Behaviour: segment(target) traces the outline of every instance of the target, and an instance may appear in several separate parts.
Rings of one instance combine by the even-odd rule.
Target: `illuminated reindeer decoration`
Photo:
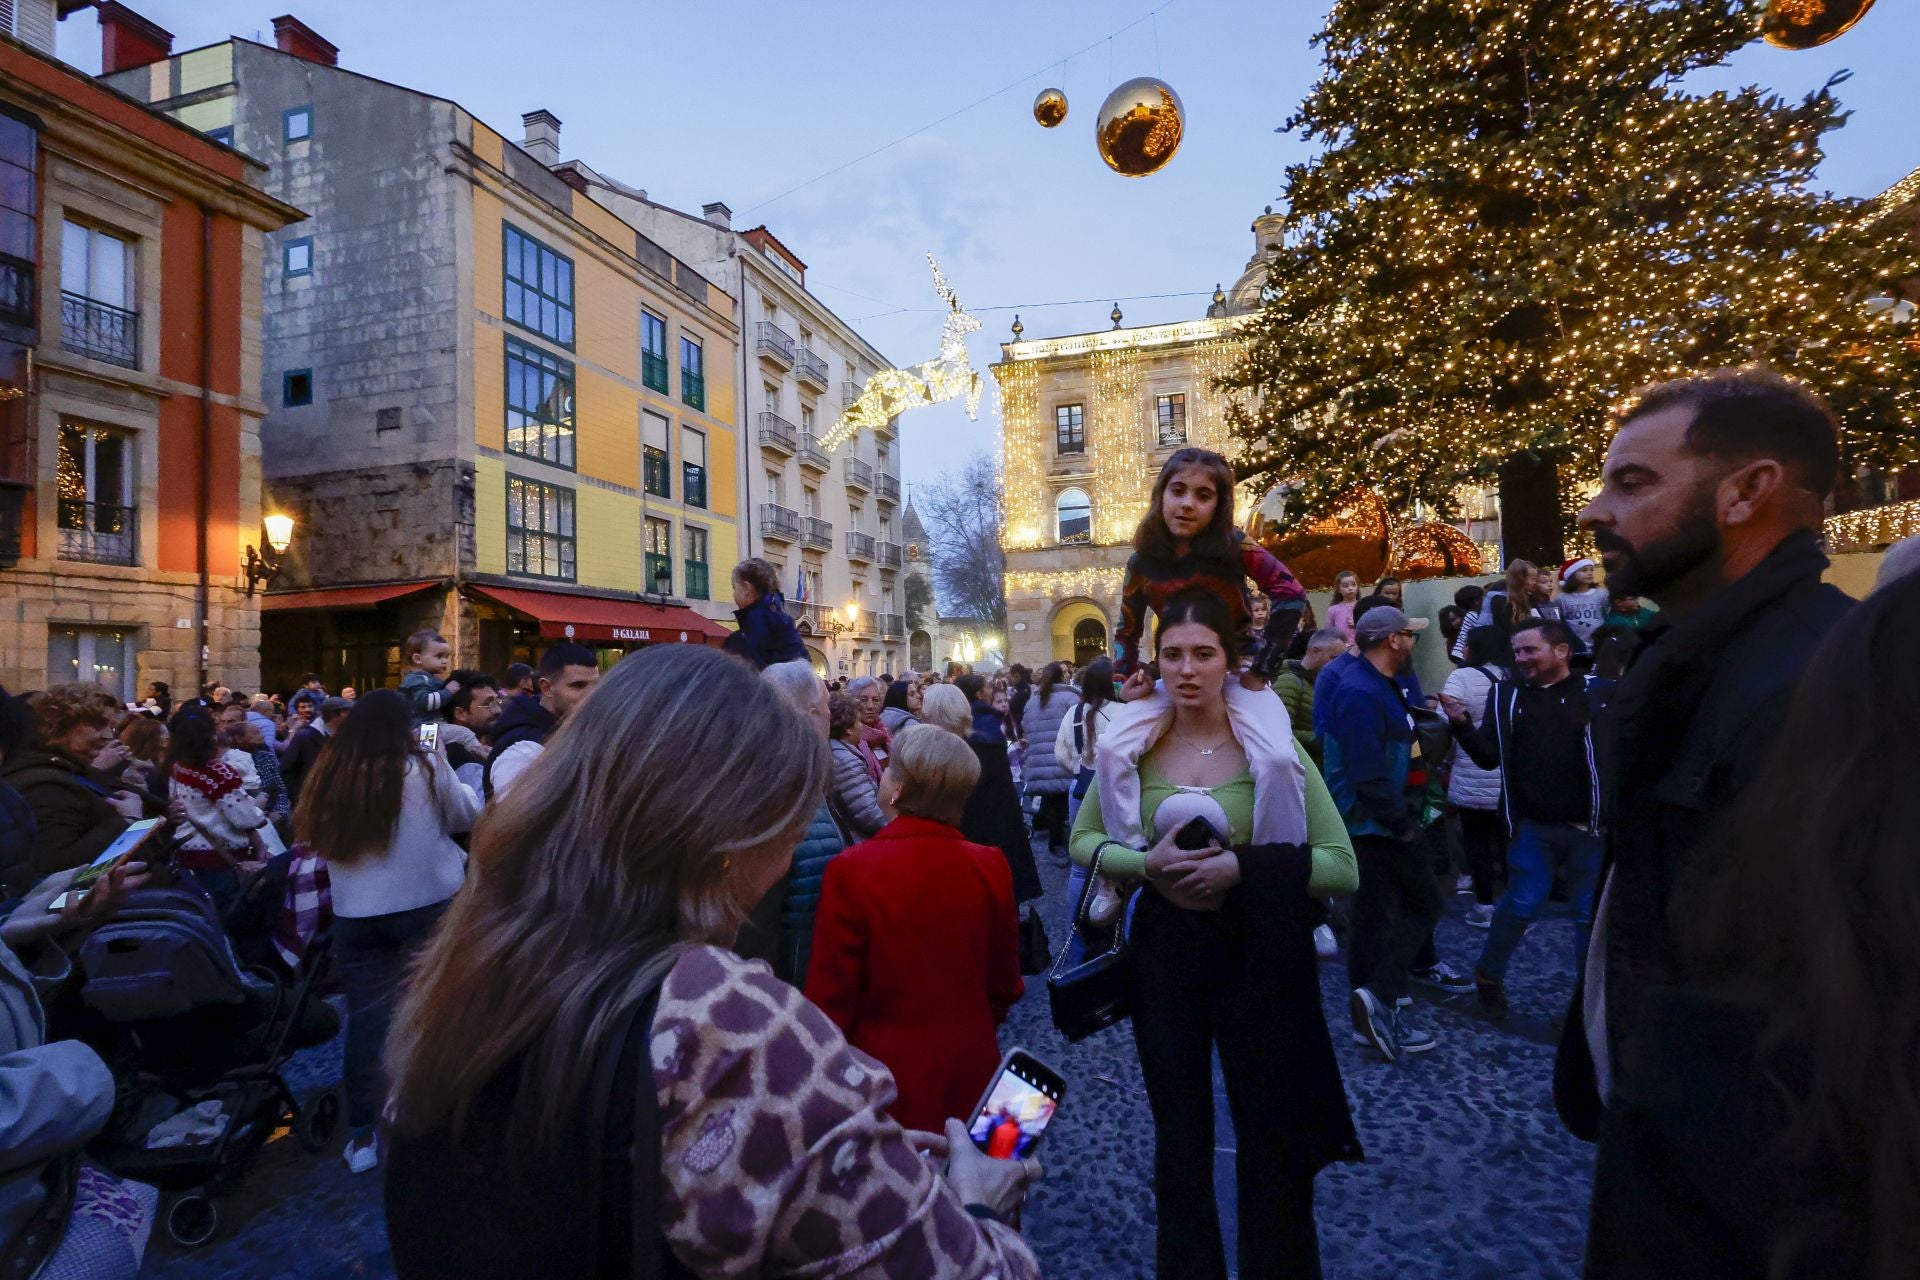
[[[961,309],[959,301],[945,280],[937,260],[928,255],[937,294],[951,307],[943,324],[939,357],[906,370],[890,369],[877,372],[868,381],[858,400],[844,411],[820,443],[830,451],[862,429],[878,427],[904,411],[965,395],[968,417],[976,420],[983,385],[979,374],[971,368],[964,336],[981,328],[979,321]]]

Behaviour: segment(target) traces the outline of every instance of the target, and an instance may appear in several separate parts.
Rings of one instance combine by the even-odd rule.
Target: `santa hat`
[[[1562,586],[1567,585],[1575,574],[1581,570],[1596,567],[1593,559],[1582,557],[1565,561],[1561,568],[1559,577]]]

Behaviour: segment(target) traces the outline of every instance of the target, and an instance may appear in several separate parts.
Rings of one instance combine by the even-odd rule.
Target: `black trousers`
[[[1050,852],[1058,852],[1066,848],[1068,843],[1067,814],[1070,796],[1065,792],[1043,794],[1038,815],[1035,821],[1035,829],[1047,832]]]
[[[1349,979],[1351,988],[1367,987],[1380,1000],[1389,1002],[1410,992],[1408,971],[1425,946],[1429,946],[1434,925],[1442,912],[1442,899],[1425,852],[1408,843],[1379,836],[1355,836],[1354,842],[1360,873],[1360,887],[1353,900],[1349,949]]]
[[[1274,1068],[1281,1056],[1270,1043],[1284,1033],[1258,1012],[1262,1002],[1247,999],[1234,890],[1220,913],[1182,911],[1150,889],[1143,892],[1134,922],[1135,1011],[1131,1021],[1155,1129],[1156,1271],[1161,1280],[1224,1280],[1228,1276],[1214,1187],[1215,1127],[1212,1058],[1218,1048],[1237,1145],[1234,1162],[1238,1212],[1237,1272],[1241,1280],[1317,1280],[1321,1273],[1313,1206],[1313,1175],[1288,1167],[1289,1139],[1269,1103],[1295,1085]]]
[[[1462,808],[1455,813],[1461,833],[1468,873],[1472,878],[1475,901],[1481,905],[1493,905],[1496,901],[1499,884],[1505,877],[1505,824],[1500,811]]]

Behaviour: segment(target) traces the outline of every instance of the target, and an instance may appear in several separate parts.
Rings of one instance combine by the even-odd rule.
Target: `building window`
[[[801,429],[807,443],[812,443],[814,435],[815,412],[812,406],[803,404],[801,408]]]
[[[685,595],[692,600],[708,600],[710,595],[709,568],[709,533],[707,529],[687,524],[683,530],[685,561]]]
[[[670,423],[666,417],[647,411],[642,411],[642,444],[643,484],[646,494],[671,499],[669,444]]]
[[[646,590],[667,594],[672,593],[672,526],[670,520],[648,517],[645,522],[644,584]]]
[[[573,365],[510,337],[506,342],[506,451],[572,469],[575,464],[575,394]]]
[[[1156,396],[1156,418],[1158,434],[1158,442],[1161,447],[1171,447],[1184,444],[1187,440],[1185,395],[1181,393]]]
[[[1056,502],[1057,528],[1057,542],[1064,544],[1083,544],[1091,542],[1091,503],[1086,490],[1075,487],[1062,491]]]
[[[312,271],[312,237],[302,237],[287,241],[283,245],[283,275],[290,278],[309,275]]]
[[[820,509],[818,489],[811,486],[803,486],[802,515],[809,517],[818,517]]]
[[[138,561],[137,510],[134,504],[133,464],[136,438],[130,432],[64,420],[59,424],[56,472],[59,559],[134,566]]]
[[[38,310],[35,265],[37,258],[37,130],[29,123],[0,109],[0,319],[30,328],[35,325]]]
[[[1061,455],[1082,454],[1085,450],[1084,415],[1083,404],[1060,405],[1056,409],[1056,433],[1057,453]]]
[[[767,496],[770,503],[777,506],[784,506],[784,479],[782,473],[766,470],[765,474]]]
[[[666,336],[667,328],[665,319],[648,311],[642,310],[642,385],[665,395],[669,389],[668,359],[666,353]]]
[[[48,651],[48,683],[87,682],[104,685],[122,701],[132,701],[134,694],[134,633],[132,629],[110,628],[70,628],[56,625],[49,628]]]
[[[704,432],[690,427],[682,427],[683,499],[687,506],[702,508],[708,507],[707,480],[707,438]]]
[[[512,574],[572,581],[576,575],[575,554],[574,494],[569,489],[511,475],[507,476],[507,571]]]
[[[542,335],[570,349],[574,342],[574,282],[572,261],[504,222],[504,313],[507,320]]]
[[[228,125],[206,131],[205,136],[211,141],[230,146],[234,146],[235,132],[234,126]]]
[[[284,110],[282,114],[283,124],[283,143],[291,143],[308,139],[312,136],[313,110],[309,104]]]
[[[283,377],[283,407],[297,407],[311,404],[313,396],[313,375],[311,369],[288,370]]]
[[[681,400],[694,409],[705,411],[703,348],[699,340],[683,336],[680,342],[681,368]]]
[[[62,344],[67,351],[131,368],[138,368],[138,312],[132,308],[135,297],[133,246],[128,239],[70,221],[63,223],[61,252]]]

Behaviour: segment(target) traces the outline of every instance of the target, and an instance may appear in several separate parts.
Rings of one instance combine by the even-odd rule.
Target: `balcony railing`
[[[126,309],[68,292],[62,292],[62,345],[67,351],[129,368],[138,368],[138,312]]]
[[[697,410],[704,411],[706,404],[703,375],[682,369],[681,398],[684,403]]]
[[[702,465],[691,463],[683,463],[683,500],[686,505],[705,509],[708,505],[706,468]]]
[[[796,511],[774,504],[762,504],[760,511],[760,533],[765,538],[775,539],[790,543],[798,540],[801,529],[801,517]]]
[[[883,568],[897,569],[901,567],[903,558],[903,549],[901,544],[883,541],[876,543],[876,561]]]
[[[846,536],[846,553],[849,559],[870,563],[874,560],[876,553],[876,540],[870,535],[850,530]]]
[[[797,376],[799,380],[810,383],[818,390],[824,392],[830,385],[830,377],[827,363],[823,358],[801,346],[797,351]]]
[[[805,545],[824,550],[831,550],[833,543],[833,526],[829,521],[816,517],[807,516],[802,518],[802,527],[801,540]]]
[[[819,447],[816,436],[809,432],[803,432],[800,437],[798,460],[801,466],[821,473],[831,471],[831,455]]]
[[[790,456],[799,449],[799,433],[794,425],[773,412],[761,412],[758,420],[759,442],[762,446],[782,451]]]
[[[901,486],[898,477],[884,471],[876,470],[875,493],[878,500],[895,504],[899,502],[901,494]]]
[[[669,386],[669,367],[667,357],[663,354],[643,350],[642,369],[642,377],[643,385],[662,394],[667,393]]]
[[[842,383],[842,401],[843,407],[852,405],[859,400],[861,392],[860,386],[857,382],[849,380]]]
[[[646,592],[659,592],[666,595],[672,595],[672,561],[670,555],[664,553],[646,552],[643,557],[643,575],[642,590]],[[663,580],[667,584],[664,591],[660,591],[658,584]]]
[[[793,337],[773,322],[761,321],[755,324],[755,348],[758,355],[789,370],[794,366],[796,345]]]
[[[60,559],[119,565],[138,564],[138,512],[134,507],[61,498],[57,505]]]
[[[685,585],[685,594],[688,599],[703,601],[709,599],[710,577],[708,562],[687,559],[684,563]]]
[[[643,485],[645,492],[655,496],[671,498],[670,468],[667,454],[662,450],[651,447],[643,447]]]
[[[849,488],[857,488],[870,491],[874,484],[874,473],[872,467],[861,459],[850,456],[846,458],[846,481]]]
[[[904,637],[906,628],[904,615],[895,613],[879,613],[877,617],[877,627],[880,638],[896,640]]]
[[[1158,442],[1160,447],[1165,448],[1179,447],[1187,443],[1187,434],[1184,407],[1178,412],[1163,412],[1158,420]]]

